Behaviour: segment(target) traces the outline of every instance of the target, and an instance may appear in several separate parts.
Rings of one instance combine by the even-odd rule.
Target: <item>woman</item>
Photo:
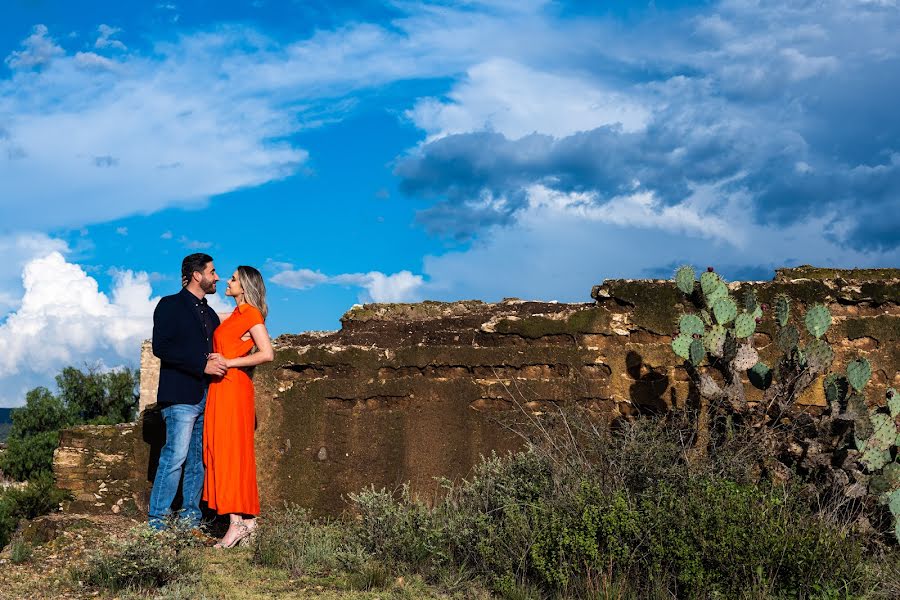
[[[204,419],[203,441],[205,472],[203,500],[220,515],[229,514],[230,525],[225,535],[214,547],[231,548],[252,534],[257,526],[255,517],[259,512],[259,506],[254,445],[255,413],[253,384],[245,369],[273,360],[274,354],[265,324],[267,313],[265,285],[258,269],[240,265],[228,281],[225,294],[234,298],[237,309],[214,331],[213,350],[224,357],[227,371],[223,377],[210,383]],[[250,354],[254,345],[258,351]]]

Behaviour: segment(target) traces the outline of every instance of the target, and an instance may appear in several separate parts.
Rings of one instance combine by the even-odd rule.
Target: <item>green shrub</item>
[[[418,499],[411,499],[408,486],[403,486],[397,499],[385,490],[369,489],[349,496],[359,517],[356,529],[358,538],[366,550],[388,562],[408,564],[416,568],[426,568],[428,563],[441,565],[446,557],[446,542],[443,532],[430,509]]]
[[[31,558],[33,551],[31,545],[26,542],[19,540],[12,542],[10,549],[10,559],[13,564],[20,564],[26,562]]]
[[[253,547],[253,561],[261,565],[286,569],[295,576],[312,575],[321,575],[343,568],[354,568],[363,564],[367,558],[348,531],[337,523],[313,520],[306,509],[294,506],[288,506],[265,516],[257,532]]]
[[[456,483],[444,482],[447,494],[431,508],[411,498],[406,488],[398,496],[373,489],[352,495],[360,536],[367,551],[441,580],[442,572],[465,572],[486,582],[502,597],[528,596],[537,589],[547,596],[592,597],[613,593],[620,597],[764,597],[842,597],[860,588],[864,541],[852,536],[836,515],[814,505],[798,490],[752,480],[752,470],[741,460],[762,453],[753,436],[731,429],[726,440],[706,455],[687,461],[680,419],[670,418],[624,426],[612,434],[569,421],[565,440],[549,427],[541,432],[546,442],[514,455],[484,459],[466,480]]]
[[[159,588],[199,571],[199,562],[189,549],[200,544],[187,528],[173,527],[160,532],[144,525],[132,529],[124,539],[113,543],[111,547],[97,552],[90,557],[84,568],[73,572],[73,577],[85,585],[117,591],[131,589]]]
[[[56,488],[52,478],[49,474],[43,473],[21,488],[8,488],[0,492],[0,549],[6,545],[21,519],[32,519],[51,512],[57,509],[60,503],[70,497],[69,492]]]

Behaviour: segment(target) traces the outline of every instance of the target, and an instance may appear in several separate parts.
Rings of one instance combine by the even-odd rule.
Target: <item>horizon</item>
[[[0,243],[6,259],[0,266],[0,407],[22,406],[27,389],[51,383],[65,365],[136,366],[158,297],[178,292],[180,258],[198,250],[212,255],[223,281],[239,263],[259,267],[268,285],[270,335],[339,328],[339,319],[354,303],[523,299],[589,302],[591,286],[613,278],[668,278],[679,264],[712,265],[728,280],[770,280],[779,267],[888,268],[900,266],[900,125],[893,99],[900,90],[900,8],[893,2],[834,0],[823,3],[677,0],[596,3],[492,0],[415,2],[244,0],[123,4],[100,0],[76,6],[59,0],[12,0],[0,25]],[[230,313],[222,285],[211,304]]]

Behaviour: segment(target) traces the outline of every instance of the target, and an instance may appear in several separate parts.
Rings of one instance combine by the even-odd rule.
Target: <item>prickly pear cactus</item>
[[[829,309],[822,304],[817,303],[807,310],[804,320],[807,330],[811,335],[818,339],[827,331],[832,321],[832,317]]]
[[[700,365],[705,357],[706,353],[701,339],[693,339],[689,348],[689,359],[692,365],[696,367]]]
[[[732,321],[737,315],[737,307],[735,303],[731,298],[726,296],[727,297],[718,298],[712,306],[714,315],[718,323],[722,325],[726,325]]]
[[[734,333],[737,338],[746,338],[754,334],[756,329],[756,319],[751,314],[745,313],[741,313],[735,317],[734,326]]]
[[[818,372],[823,371],[831,364],[834,357],[834,353],[829,344],[821,339],[814,339],[805,349],[805,354],[808,362],[811,368]]]
[[[869,380],[871,376],[871,368],[868,360],[864,358],[860,358],[851,362],[847,366],[847,378],[851,386],[858,392],[862,390]]]
[[[703,338],[704,346],[709,353],[715,357],[720,358],[723,356],[724,346],[726,340],[727,330],[722,326],[717,324],[711,327]]]
[[[688,295],[693,293],[695,282],[695,273],[693,268],[688,265],[683,265],[676,270],[675,278],[676,284],[679,290]]]
[[[741,371],[745,371],[754,367],[759,361],[759,356],[756,350],[751,345],[741,345],[738,349],[733,363],[736,368]]]
[[[712,294],[722,279],[714,272],[707,271],[707,272],[702,273],[700,279],[701,289],[704,295],[708,297]]]
[[[679,321],[679,327],[680,333],[692,336],[695,335],[703,335],[705,332],[705,326],[701,318],[696,315],[690,314],[684,314]]]
[[[867,410],[864,398],[859,394],[869,377],[870,370],[866,359],[861,359],[848,364],[848,376],[849,382],[857,392],[848,398],[848,413],[852,410],[855,416],[854,423],[854,436],[861,463],[871,475],[869,482],[869,493],[878,498],[879,503],[887,505],[894,519],[895,534],[900,541],[900,453],[900,434],[898,394],[894,388],[889,388],[886,393],[886,406]],[[850,376],[850,365],[854,366],[854,377]]]
[[[690,348],[693,338],[689,335],[682,333],[675,337],[672,342],[673,351],[680,357],[686,360],[690,358]]]
[[[790,298],[784,294],[779,294],[775,299],[774,309],[777,322],[780,327],[785,327],[788,323],[790,316]]]
[[[794,325],[789,324],[781,328],[780,328],[776,334],[776,343],[782,352],[787,353],[791,353],[797,346],[799,342],[799,332]]]

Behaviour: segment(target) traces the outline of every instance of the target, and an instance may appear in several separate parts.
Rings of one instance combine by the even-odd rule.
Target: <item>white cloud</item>
[[[289,263],[277,263],[283,270],[271,277],[271,281],[279,285],[290,288],[304,290],[329,281],[329,277],[318,271],[303,268],[294,270]]]
[[[561,137],[607,125],[620,125],[625,132],[643,129],[649,118],[649,111],[635,98],[621,92],[613,92],[583,73],[568,75],[539,71],[511,60],[495,58],[470,67],[466,78],[448,94],[449,102],[428,98],[419,101],[407,115],[418,126],[427,132],[429,141],[452,134],[485,129],[501,133],[512,140],[536,132]]]
[[[116,228],[116,233],[119,235],[123,236],[127,236],[128,234],[128,228],[123,226],[121,226]]]
[[[124,43],[116,39],[112,39],[114,35],[120,33],[121,29],[109,26],[105,24],[101,24],[98,29],[99,36],[95,42],[95,48],[101,49],[110,48],[125,51],[127,48]]]
[[[353,273],[330,276],[308,269],[294,269],[290,263],[276,262],[269,261],[268,266],[282,269],[270,278],[273,283],[289,288],[303,290],[326,284],[358,287],[364,289],[359,297],[361,302],[414,302],[422,299],[421,291],[425,279],[406,270],[391,274],[386,274],[376,271],[365,273]]]
[[[37,24],[33,29],[33,33],[22,42],[23,50],[19,51],[14,51],[4,60],[10,69],[30,69],[47,65],[55,58],[64,54],[64,50],[49,36],[48,28],[42,24]]]
[[[530,188],[531,199],[526,209],[518,214],[513,225],[492,227],[466,250],[425,258],[422,271],[427,280],[417,292],[423,297],[441,300],[478,298],[493,302],[510,295],[530,299],[588,302],[591,288],[606,278],[671,276],[665,269],[686,262],[702,267],[711,264],[721,271],[750,268],[759,271],[800,264],[824,264],[862,267],[900,264],[900,250],[861,252],[831,239],[829,235],[834,215],[825,214],[786,226],[755,223],[745,218],[742,196],[728,200],[720,218],[734,237],[723,230],[720,235],[705,235],[692,216],[681,223],[668,223],[670,213],[655,205],[638,203],[638,214],[651,213],[651,217],[632,218],[633,206],[612,214],[585,210],[584,197],[576,193],[565,199],[540,188]],[[692,205],[682,207],[684,214],[693,214],[709,190],[698,190]],[[763,275],[771,278],[772,270]],[[714,221],[704,217],[705,224]]]
[[[51,238],[43,233],[31,232],[0,236],[0,255],[3,259],[0,263],[0,315],[4,315],[19,306],[22,296],[22,273],[26,264],[35,258],[43,256],[55,251],[64,253],[68,251],[67,244],[60,240]]]
[[[57,251],[28,262],[23,271],[24,293],[19,306],[0,327],[0,388],[7,394],[21,391],[22,381],[33,381],[37,378],[50,379],[61,367],[102,360],[107,364],[118,364],[124,361],[136,365],[141,341],[149,336],[152,328],[152,314],[158,298],[153,298],[147,274],[128,271],[114,271],[111,295],[100,292],[96,281],[77,265],[70,263]],[[0,404],[9,405],[21,403],[23,397],[0,396]]]

